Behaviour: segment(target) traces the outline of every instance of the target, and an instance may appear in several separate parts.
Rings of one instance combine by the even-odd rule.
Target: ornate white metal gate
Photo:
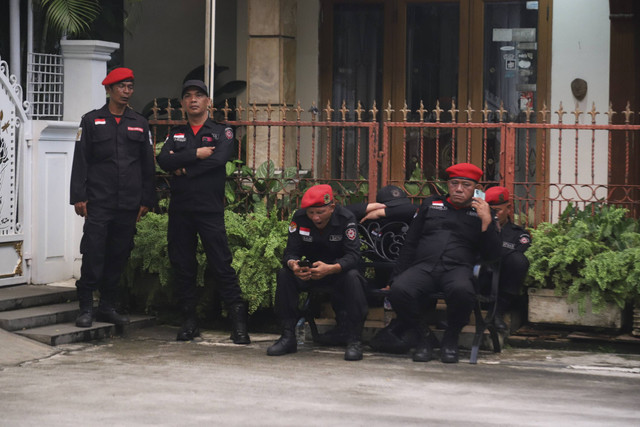
[[[22,89],[14,76],[10,76],[8,64],[0,58],[0,286],[29,282],[27,271],[25,263],[25,222],[26,218],[25,191],[25,160],[27,135],[30,131],[30,122],[27,116],[28,102],[23,102]]]

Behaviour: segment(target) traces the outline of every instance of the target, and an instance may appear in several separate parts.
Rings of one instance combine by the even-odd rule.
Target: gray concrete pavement
[[[248,346],[235,346],[229,341],[227,333],[208,331],[199,342],[175,343],[175,328],[160,326],[132,332],[128,337],[111,339],[97,344],[79,344],[60,346],[55,354],[18,364],[0,360],[0,426],[23,426],[114,425],[118,426],[159,425],[183,426],[200,425],[470,425],[639,425],[640,355],[628,355],[540,350],[506,349],[502,354],[482,353],[479,364],[445,365],[436,360],[423,364],[414,363],[407,357],[368,353],[362,362],[344,362],[341,349],[323,348],[304,349],[295,354],[279,357],[266,357],[265,350],[277,336],[252,334],[253,343]]]

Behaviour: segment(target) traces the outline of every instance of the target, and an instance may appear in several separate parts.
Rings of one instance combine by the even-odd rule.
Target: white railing
[[[38,119],[61,120],[63,115],[63,60],[61,55],[34,53],[30,53],[28,62],[27,77],[28,85],[27,96],[31,106],[31,119]]]

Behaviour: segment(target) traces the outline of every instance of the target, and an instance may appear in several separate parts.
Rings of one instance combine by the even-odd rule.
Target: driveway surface
[[[478,365],[468,364],[468,352],[462,352],[462,363],[447,366],[436,360],[426,363],[415,363],[407,356],[395,356],[369,352],[361,362],[345,362],[340,348],[304,348],[295,354],[278,357],[266,357],[266,349],[277,336],[252,334],[252,345],[234,346],[223,332],[205,331],[201,340],[185,343],[175,342],[176,328],[157,326],[98,343],[59,346],[51,356],[18,363],[0,363],[0,426],[99,426],[193,426],[207,425],[280,426],[475,425],[570,425],[591,426],[640,425],[640,355],[627,355],[549,350],[505,349],[502,354],[481,353]]]

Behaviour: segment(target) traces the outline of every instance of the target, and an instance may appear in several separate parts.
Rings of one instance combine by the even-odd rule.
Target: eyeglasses
[[[460,180],[454,179],[448,181],[448,185],[454,188],[460,186],[461,186],[465,189],[469,189],[474,187],[476,185],[472,182],[467,180]]]

